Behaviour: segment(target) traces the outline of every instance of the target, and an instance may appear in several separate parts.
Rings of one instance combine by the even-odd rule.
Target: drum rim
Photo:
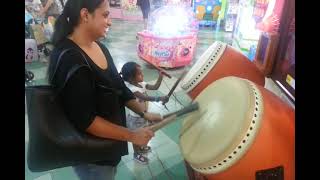
[[[209,57],[202,66],[198,69],[196,69],[195,68],[197,68],[197,66],[193,66],[189,71],[189,73],[193,70],[195,70],[195,73],[189,79],[185,79],[189,77],[187,76],[182,80],[181,84],[181,88],[188,92],[195,88],[211,70],[216,64],[220,59],[222,55],[227,47],[227,44],[223,42],[219,41],[215,41],[205,52],[213,46],[215,46],[214,49]],[[204,54],[203,53],[199,59],[201,59]]]
[[[194,170],[204,174],[215,174],[224,171],[236,163],[244,156],[251,146],[254,141],[261,126],[262,122],[263,112],[264,108],[263,103],[263,97],[260,90],[259,89],[254,83],[246,79],[244,79],[236,77],[232,77],[232,78],[241,79],[247,82],[251,88],[252,91],[254,96],[254,107],[250,124],[249,125],[244,137],[241,138],[241,140],[235,148],[228,155],[221,159],[223,159],[223,160],[211,165],[197,166],[194,165],[186,160]],[[227,77],[225,78],[229,78],[231,77]]]

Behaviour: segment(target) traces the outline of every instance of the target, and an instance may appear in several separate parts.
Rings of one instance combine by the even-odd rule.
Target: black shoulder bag
[[[45,85],[41,86],[32,86],[26,87],[26,100],[28,117],[29,131],[29,141],[28,146],[27,161],[29,169],[34,172],[38,172],[50,170],[63,167],[76,165],[82,163],[89,163],[106,160],[113,156],[117,155],[117,150],[120,145],[120,141],[101,138],[81,132],[75,128],[73,124],[68,120],[63,110],[57,97],[57,94],[63,87],[57,92],[51,85]],[[91,68],[87,61],[85,65],[76,65],[69,71],[64,83],[65,86],[72,74],[80,68]],[[59,56],[55,70],[57,70],[60,60],[63,54],[71,49],[66,49]],[[80,52],[84,58],[83,54]]]

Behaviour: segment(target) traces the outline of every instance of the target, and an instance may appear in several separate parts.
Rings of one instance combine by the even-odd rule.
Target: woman
[[[125,111],[124,106],[139,114],[147,120],[154,121],[158,121],[162,120],[160,114],[156,114],[144,112],[142,107],[140,107],[131,91],[127,88],[119,75],[112,58],[107,48],[96,40],[105,36],[111,24],[109,13],[109,4],[107,0],[68,0],[62,13],[57,20],[55,24],[55,30],[52,41],[55,47],[52,53],[48,71],[49,79],[49,83],[58,88],[62,87],[68,71],[77,64],[85,64],[86,58],[91,69],[87,68],[81,68],[76,71],[61,91],[60,96],[63,108],[68,117],[80,131],[104,138],[108,138],[121,141],[122,145],[115,153],[117,155],[108,160],[101,159],[101,161],[90,164],[81,164],[73,167],[77,175],[83,180],[92,179],[99,180],[114,179],[116,167],[120,161],[122,156],[128,154],[128,148],[127,141],[140,145],[146,145],[155,134],[148,128],[141,128],[135,131],[131,131],[126,128],[125,120]],[[114,90],[112,96],[101,96],[98,90],[102,86]],[[62,51],[71,48],[71,50],[64,54],[61,58],[57,71],[53,77],[58,58]],[[115,116],[107,116],[112,113]],[[104,112],[106,106],[108,109]]]
[[[147,29],[148,18],[150,10],[150,1],[148,0],[137,0],[137,5],[140,6],[141,12],[142,10],[144,25],[144,29]]]

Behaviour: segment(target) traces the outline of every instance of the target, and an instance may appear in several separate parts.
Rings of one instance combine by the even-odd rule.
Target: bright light
[[[252,11],[248,8],[243,11],[243,14],[239,23],[239,29],[241,33],[243,38],[245,39],[258,40],[260,35],[260,31],[255,28],[256,23],[253,17],[252,16]]]
[[[192,31],[197,28],[195,25],[196,19],[191,7],[175,6],[164,6],[160,8],[159,8],[152,13],[148,21],[148,31],[155,35],[163,37],[173,37],[188,34]]]
[[[211,12],[212,8],[212,6],[207,6],[207,11],[210,12]]]
[[[178,4],[180,1],[181,0],[172,0],[174,4]]]
[[[267,20],[265,19],[272,15],[273,10],[275,6],[276,0],[270,0],[266,11],[265,15],[262,20],[263,21]]]

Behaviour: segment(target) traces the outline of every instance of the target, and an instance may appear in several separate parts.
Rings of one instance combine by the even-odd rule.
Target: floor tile
[[[51,174],[49,173],[47,174],[46,174],[34,179],[35,180],[53,180]]]
[[[51,173],[53,177],[53,180],[79,180],[78,176],[75,173],[72,167],[64,167],[66,168],[62,168],[55,170]]]
[[[177,120],[171,123],[162,129],[160,130],[164,133],[177,144],[179,144],[179,136],[182,125],[183,118],[179,117],[181,118],[178,117]]]
[[[127,167],[128,166],[123,165],[118,167],[117,166],[117,171],[116,173],[115,180],[138,180],[138,179],[134,177],[134,176]]]

